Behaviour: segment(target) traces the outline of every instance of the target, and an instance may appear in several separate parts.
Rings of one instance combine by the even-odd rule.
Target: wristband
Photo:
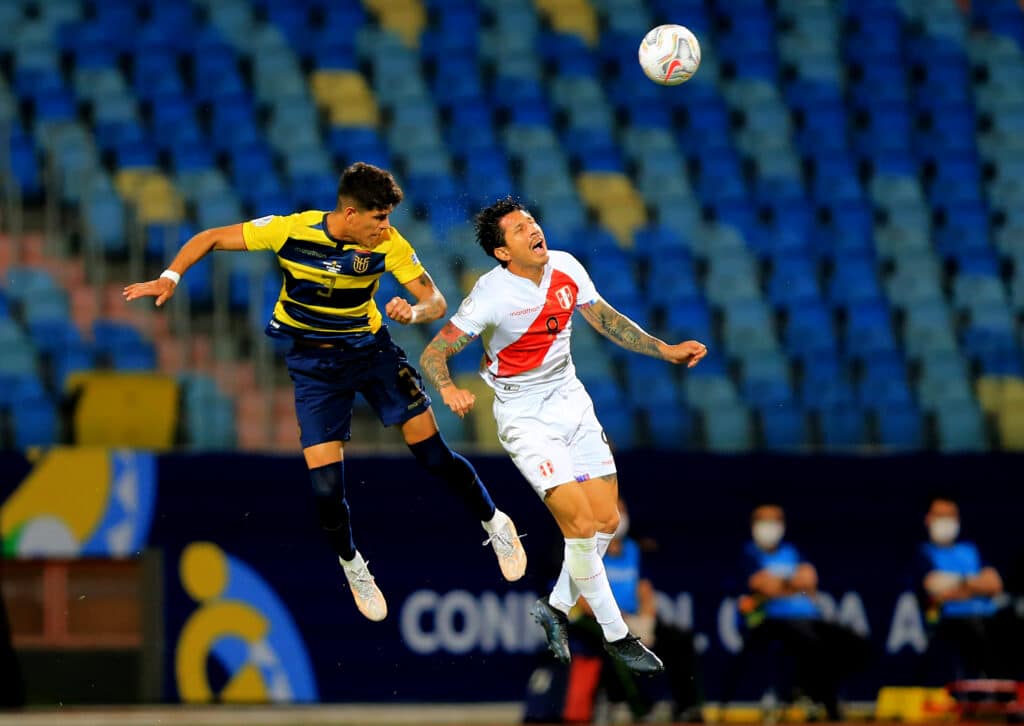
[[[179,284],[181,278],[180,274],[170,269],[167,269],[161,273],[160,278],[166,278],[171,280],[175,285]]]

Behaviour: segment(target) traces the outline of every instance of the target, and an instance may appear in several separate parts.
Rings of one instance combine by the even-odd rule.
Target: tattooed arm
[[[674,364],[687,363],[688,367],[693,367],[703,358],[707,351],[707,347],[696,341],[687,341],[673,345],[668,344],[644,331],[641,327],[606,303],[603,299],[598,298],[595,303],[580,308],[581,314],[597,331],[623,348],[646,355],[668,361]]]
[[[470,391],[456,387],[451,377],[447,359],[461,350],[473,340],[474,336],[464,332],[450,322],[443,327],[425,349],[419,361],[421,370],[424,376],[440,393],[446,405],[455,413],[461,417],[471,410],[476,398]]]
[[[401,324],[422,323],[431,322],[438,319],[446,313],[447,305],[444,296],[434,284],[432,279],[428,273],[424,272],[420,277],[404,284],[405,288],[416,297],[416,304],[411,304],[400,296],[393,297],[387,304],[385,310],[389,318]]]

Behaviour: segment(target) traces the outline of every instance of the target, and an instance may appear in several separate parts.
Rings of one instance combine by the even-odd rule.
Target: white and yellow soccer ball
[[[667,24],[655,27],[646,34],[640,44],[638,52],[639,63],[645,75],[651,80],[658,84],[671,86],[680,84],[689,79],[698,69],[701,59],[701,50],[698,40],[688,28],[680,25]]]

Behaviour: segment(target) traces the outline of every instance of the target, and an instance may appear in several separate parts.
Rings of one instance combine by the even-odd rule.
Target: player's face
[[[361,210],[349,207],[345,210],[348,233],[348,237],[361,246],[368,248],[376,247],[380,243],[382,234],[390,227],[389,216],[391,209]]]
[[[516,210],[503,217],[499,223],[504,235],[505,247],[494,250],[496,255],[508,262],[509,266],[528,268],[543,267],[548,261],[549,254],[543,231],[532,215],[523,210]]]

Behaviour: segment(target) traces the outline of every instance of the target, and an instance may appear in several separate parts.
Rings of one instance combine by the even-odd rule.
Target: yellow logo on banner
[[[197,604],[197,608],[187,619],[179,634],[175,658],[176,683],[182,702],[205,703],[215,701],[241,703],[267,702],[316,701],[317,692],[305,646],[289,613],[275,593],[259,575],[241,560],[227,554],[216,543],[195,541],[186,547],[178,564],[182,588]],[[227,679],[223,685],[210,684],[208,664],[211,659],[217,662]]]

